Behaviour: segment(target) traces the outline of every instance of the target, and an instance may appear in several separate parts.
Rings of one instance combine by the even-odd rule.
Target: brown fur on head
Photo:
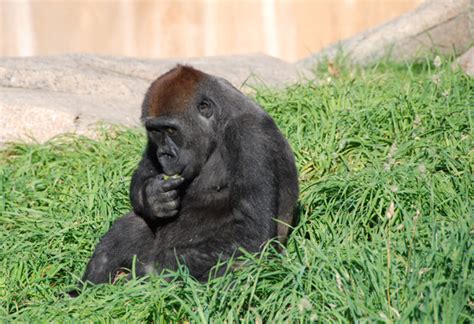
[[[207,77],[204,73],[189,66],[179,65],[164,74],[152,83],[146,94],[142,109],[142,118],[149,117],[157,117],[165,115],[169,115],[183,113],[193,96],[197,91],[199,83]]]

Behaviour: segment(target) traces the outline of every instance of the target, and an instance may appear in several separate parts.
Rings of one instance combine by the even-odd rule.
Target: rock
[[[91,135],[92,130],[84,124],[88,122],[80,117],[80,116],[58,110],[46,108],[40,106],[2,105],[0,108],[1,121],[0,143],[9,142],[43,142],[58,134],[67,133],[73,133]]]
[[[351,62],[364,65],[373,63],[382,58],[387,57],[394,60],[401,61],[425,56],[429,53],[456,54],[463,53],[472,45],[474,37],[474,9],[471,0],[428,0],[415,10],[377,27],[368,30],[355,36],[332,45],[309,57],[297,62],[297,66],[310,69],[326,58],[332,60],[341,52]]]
[[[90,125],[100,121],[131,126],[138,125],[142,98],[151,81],[177,64],[188,64],[209,73],[225,78],[245,92],[250,92],[257,86],[282,87],[311,76],[310,70],[324,58],[334,59],[341,50],[351,62],[358,64],[369,64],[387,56],[399,61],[424,56],[428,53],[463,53],[473,44],[474,28],[473,0],[428,0],[414,11],[389,22],[331,46],[318,53],[298,62],[294,65],[263,54],[201,58],[156,60],[79,54],[21,58],[0,58],[0,143],[10,141],[44,141],[58,134],[71,132],[90,134]],[[457,60],[467,74],[473,75],[473,48]]]
[[[453,68],[457,68],[458,65],[468,76],[474,77],[474,47],[471,47],[468,51],[458,58],[457,59],[455,63],[453,64]]]
[[[0,142],[36,140],[42,142],[61,133],[88,133],[88,125],[101,121],[130,126],[138,125],[142,99],[150,83],[157,77],[178,64],[188,64],[211,74],[223,77],[244,91],[249,91],[255,86],[267,85],[273,87],[281,87],[299,80],[300,76],[293,65],[272,57],[261,54],[205,58],[157,60],[77,54],[39,57],[19,58],[0,58]]]

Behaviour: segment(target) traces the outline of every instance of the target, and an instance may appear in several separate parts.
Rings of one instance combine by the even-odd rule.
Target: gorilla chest
[[[203,216],[207,214],[212,214],[229,209],[230,201],[230,188],[225,178],[209,178],[194,186],[190,187],[188,191],[184,194],[181,206],[182,206],[181,214],[193,214],[195,217],[198,214],[203,214]]]
[[[185,248],[195,244],[203,244],[207,246],[208,242],[218,240],[228,240],[232,238],[233,234],[232,228],[233,220],[230,202],[229,187],[217,185],[206,189],[203,188],[197,193],[184,198],[182,202],[181,208],[175,220],[167,224],[158,230],[157,237],[162,248]]]
[[[184,213],[189,213],[194,214],[201,211],[205,213],[228,208],[229,207],[230,189],[230,183],[229,174],[222,157],[220,154],[213,154],[204,166],[199,174],[187,189],[183,196],[181,205]]]
[[[208,240],[214,241],[217,235],[223,234],[226,240],[230,238],[232,227],[232,211],[231,202],[229,173],[226,168],[220,155],[214,155],[208,161],[199,174],[182,194],[179,212],[175,220],[160,228],[157,235],[163,247],[167,246],[175,248],[195,242],[205,242]]]

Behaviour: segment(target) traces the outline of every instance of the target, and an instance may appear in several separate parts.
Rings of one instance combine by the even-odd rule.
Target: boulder
[[[209,73],[225,78],[245,92],[252,92],[256,86],[282,87],[311,76],[310,70],[323,59],[333,59],[340,53],[344,53],[350,62],[358,64],[369,64],[387,56],[395,60],[406,60],[425,56],[429,53],[456,54],[467,52],[456,61],[469,75],[473,75],[474,55],[472,48],[474,32],[474,0],[427,0],[417,9],[385,24],[328,47],[320,52],[293,64],[262,54],[183,59],[167,59],[161,60],[79,54],[21,58],[0,58],[0,143],[11,141],[45,141],[61,133],[95,134],[89,126],[99,121],[130,126],[138,125],[142,99],[149,85],[155,78],[178,64],[188,64]]]
[[[453,65],[454,68],[460,67],[466,74],[472,77],[474,77],[474,47],[471,47],[468,51],[459,57],[458,57],[456,61]]]
[[[254,86],[261,85],[280,87],[292,83],[299,79],[297,71],[293,65],[272,57],[260,54],[204,58],[159,60],[78,54],[22,58],[0,58],[0,142],[15,141],[29,141],[34,140],[42,142],[62,133],[88,133],[90,125],[100,121],[131,126],[139,125],[140,108],[143,97],[150,83],[157,77],[179,63],[191,65],[208,73],[223,77],[244,91],[251,91]]]
[[[472,0],[427,0],[415,10],[379,26],[368,30],[353,37],[334,44],[309,57],[297,62],[297,66],[303,68],[312,68],[324,59],[334,60],[338,54],[343,54],[350,62],[363,65],[370,64],[387,57],[395,61],[411,60],[418,57],[423,57],[431,53],[438,53],[452,55],[458,55],[463,53],[473,44],[474,34],[474,6]]]

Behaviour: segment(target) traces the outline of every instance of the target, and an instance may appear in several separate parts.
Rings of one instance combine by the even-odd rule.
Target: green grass
[[[129,210],[128,189],[131,174],[140,158],[144,142],[144,132],[132,129],[108,129],[97,141],[79,137],[60,137],[42,145],[10,145],[1,152],[0,171],[0,319],[16,321],[132,320],[137,321],[246,322],[371,321],[474,322],[473,229],[473,144],[472,139],[474,81],[461,73],[452,71],[444,58],[444,64],[436,69],[430,61],[406,65],[383,63],[368,69],[354,70],[339,65],[337,77],[320,68],[316,74],[323,82],[292,86],[284,91],[258,90],[254,97],[274,117],[294,148],[300,174],[300,222],[290,239],[286,253],[282,256],[268,249],[259,256],[246,256],[246,267],[205,284],[197,283],[182,269],[168,282],[159,276],[91,288],[76,299],[64,298],[64,292],[73,287],[99,239],[116,219]]]

